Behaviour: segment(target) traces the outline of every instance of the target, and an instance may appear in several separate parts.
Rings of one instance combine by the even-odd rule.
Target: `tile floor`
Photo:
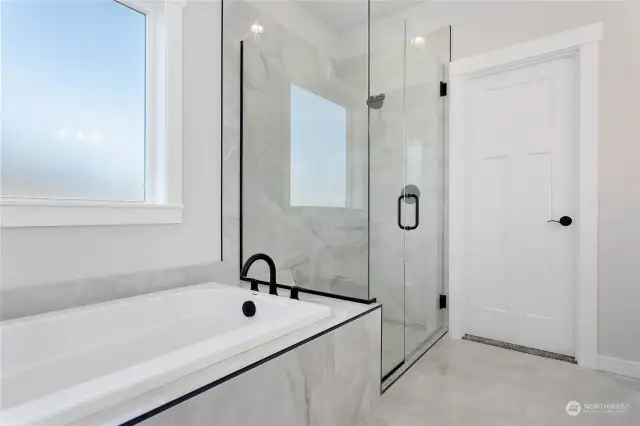
[[[640,426],[640,380],[589,370],[567,363],[462,340],[453,340],[445,336],[382,396],[381,403],[365,426],[554,426],[558,425],[613,426]],[[568,402],[573,400],[583,403],[627,403],[627,412],[607,413],[582,412],[575,416],[569,416],[565,408]]]

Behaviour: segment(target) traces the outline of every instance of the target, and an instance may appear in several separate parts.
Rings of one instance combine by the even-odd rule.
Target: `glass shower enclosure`
[[[446,97],[442,97],[448,58],[439,52],[448,52],[449,30],[420,34],[403,15],[390,24],[375,3],[296,2],[274,3],[234,1],[224,3],[225,22],[234,27],[224,30],[224,37],[235,37],[240,60],[239,108],[240,114],[240,264],[257,252],[269,254],[277,265],[278,282],[369,303],[375,300],[383,305],[381,378],[392,379],[446,330],[446,309],[441,309],[442,295],[446,294],[445,224]],[[363,23],[355,30],[317,34],[280,17],[302,16],[300,6],[319,20],[327,20],[342,8],[352,21]],[[256,263],[254,277],[267,282],[268,271]],[[338,28],[337,21],[326,22]]]
[[[377,22],[372,22],[370,58],[370,88],[373,96],[383,93],[386,97],[381,108],[370,110],[370,235],[369,248],[371,261],[369,279],[370,292],[383,306],[382,343],[382,378],[389,377],[423,352],[434,339],[442,333],[444,321],[441,295],[444,296],[444,220],[445,108],[446,70],[444,64],[431,47],[443,34],[423,35],[412,29],[406,18],[397,21],[391,29],[387,21],[384,28],[379,28]]]

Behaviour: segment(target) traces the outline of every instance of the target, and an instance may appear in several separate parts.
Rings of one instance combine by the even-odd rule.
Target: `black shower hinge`
[[[441,294],[439,298],[439,309],[446,309],[447,307],[447,296],[443,294]]]
[[[443,97],[447,96],[447,92],[448,86],[446,82],[441,81],[440,84],[440,96]]]

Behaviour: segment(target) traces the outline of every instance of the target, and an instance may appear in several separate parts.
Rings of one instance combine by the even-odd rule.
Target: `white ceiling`
[[[296,0],[297,3],[330,28],[339,33],[343,33],[359,26],[363,26],[367,23],[368,13],[367,0]],[[390,15],[401,10],[409,8],[424,1],[425,0],[371,0],[371,19],[374,20]]]

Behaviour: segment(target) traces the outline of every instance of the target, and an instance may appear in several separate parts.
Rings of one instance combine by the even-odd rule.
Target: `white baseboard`
[[[607,356],[599,355],[597,361],[596,369],[599,370],[612,373],[626,376],[640,379],[640,362],[631,361]]]

